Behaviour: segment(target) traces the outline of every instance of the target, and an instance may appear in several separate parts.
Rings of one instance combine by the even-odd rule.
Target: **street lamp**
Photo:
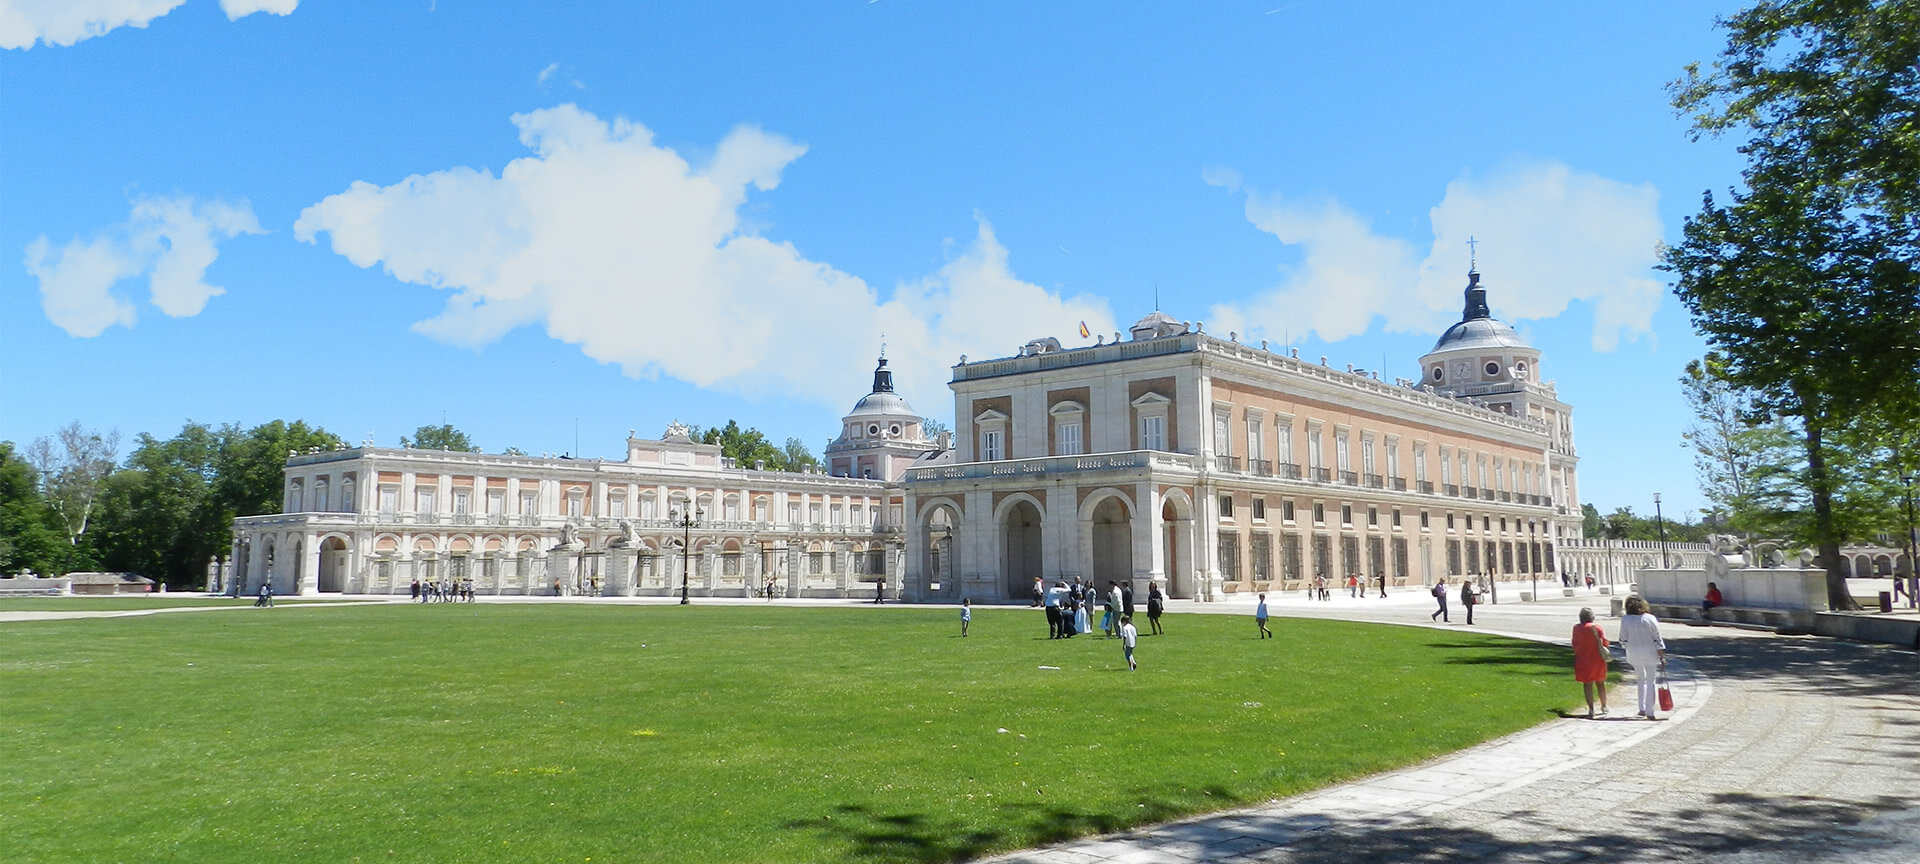
[[[1916,528],[1914,494],[1915,477],[1910,474],[1901,477],[1905,490],[1905,500],[1907,520],[1906,542],[1908,570],[1908,592],[1910,607],[1920,608],[1920,597],[1915,597],[1914,592],[1916,588],[1920,588],[1920,558],[1916,558]]]
[[[1656,518],[1662,555],[1662,569],[1669,569],[1668,551],[1663,518],[1661,511],[1661,494],[1657,492],[1652,495],[1656,508]]]
[[[670,525],[683,528],[683,580],[680,605],[690,604],[688,582],[690,575],[690,531],[704,515],[704,510],[682,510],[670,519]]]

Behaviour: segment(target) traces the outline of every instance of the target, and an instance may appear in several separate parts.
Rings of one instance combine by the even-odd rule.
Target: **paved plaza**
[[[1655,723],[1632,716],[1632,686],[1613,689],[1613,711],[1607,719],[1564,718],[1415,767],[1249,808],[1004,856],[995,861],[1026,864],[1415,861],[1476,862],[1882,862],[1920,862],[1920,660],[1912,650],[1735,628],[1662,622],[1673,663],[1676,712]],[[1455,603],[1451,624],[1429,624],[1432,598],[1411,589],[1380,598],[1307,601],[1296,595],[1270,597],[1282,641],[1289,617],[1317,617],[1470,630],[1565,643],[1580,605],[1592,605],[1614,637],[1618,620],[1605,618],[1610,597],[1584,591],[1576,598],[1517,604],[1517,587],[1502,586],[1507,603],[1480,606],[1471,629]],[[1208,604],[1173,603],[1171,613],[1251,615],[1251,598]],[[195,608],[121,612],[0,612],[0,620],[163,614]],[[560,602],[662,604],[670,599],[575,598]],[[854,606],[858,601],[775,601],[779,605]],[[703,605],[755,605],[769,601],[702,598]],[[337,608],[338,604],[285,604],[280,610]],[[556,602],[551,599],[483,598],[483,602]],[[1572,700],[1579,693],[1569,669],[1565,684]]]

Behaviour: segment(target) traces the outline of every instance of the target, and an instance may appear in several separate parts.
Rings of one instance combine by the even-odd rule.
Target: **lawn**
[[[0,597],[0,612],[37,611],[122,611],[163,608],[195,607],[252,606],[256,597],[235,598],[210,596],[202,594],[145,594],[133,595]],[[365,602],[320,597],[275,597],[275,603],[320,603]]]
[[[597,606],[578,604],[393,605],[0,624],[0,845],[9,861],[517,861],[620,862],[949,861],[1282,796],[1413,762],[1538,723],[1575,702],[1566,649],[1449,631],[1277,618],[1278,639],[1257,641],[1250,621],[1216,615],[1168,616],[1168,635],[1141,638],[1139,673],[1127,673],[1116,640],[1047,641],[1035,610],[976,609],[972,637],[959,639],[953,610]]]

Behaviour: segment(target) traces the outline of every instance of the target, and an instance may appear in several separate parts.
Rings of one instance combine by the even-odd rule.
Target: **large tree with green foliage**
[[[1910,430],[1920,419],[1920,0],[1765,0],[1722,21],[1729,45],[1709,70],[1693,65],[1671,88],[1674,106],[1692,119],[1696,135],[1744,131],[1743,188],[1732,190],[1723,206],[1707,193],[1699,213],[1686,221],[1682,242],[1666,250],[1663,266],[1678,277],[1674,288],[1708,343],[1723,359],[1726,381],[1752,392],[1755,409],[1795,422],[1805,465],[1799,473],[1811,511],[1805,538],[1817,546],[1828,570],[1829,602],[1836,608],[1853,608],[1837,553],[1850,528],[1834,505],[1849,462],[1861,464],[1858,444],[1868,453],[1900,451],[1860,439],[1878,430]]]
[[[86,566],[84,550],[80,549],[83,537],[89,530],[97,502],[108,478],[115,469],[119,440],[118,431],[100,432],[83,428],[77,420],[58,430],[54,436],[38,438],[28,447],[26,457],[41,475],[43,496],[65,530],[70,554],[62,566],[68,570]]]
[[[34,467],[14,452],[13,442],[0,442],[0,575],[13,576],[30,570],[40,575],[53,575],[58,571],[68,548],[64,527],[40,492],[38,476]]]

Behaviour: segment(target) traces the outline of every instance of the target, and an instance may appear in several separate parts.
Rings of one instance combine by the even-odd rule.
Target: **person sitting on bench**
[[[1703,613],[1723,605],[1723,598],[1721,593],[1714,582],[1709,582],[1706,594],[1702,604]]]

